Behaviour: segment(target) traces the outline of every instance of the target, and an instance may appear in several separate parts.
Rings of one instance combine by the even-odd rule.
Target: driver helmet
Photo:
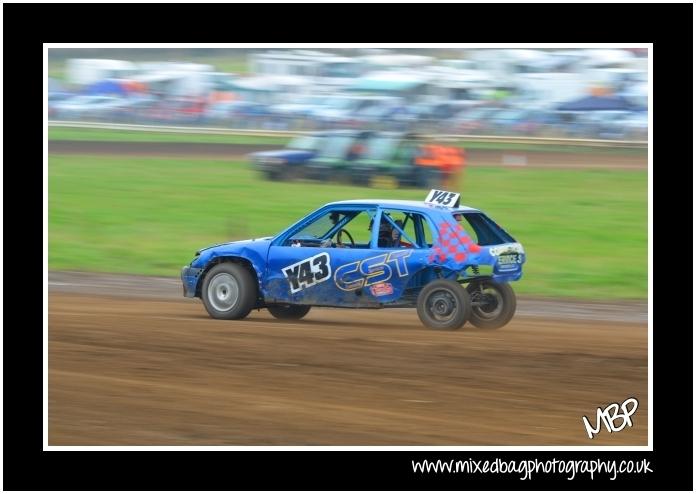
[[[382,217],[380,224],[380,228],[379,229],[380,233],[391,233],[392,229],[392,227],[390,223]],[[374,218],[371,218],[368,228],[371,232],[374,222]]]

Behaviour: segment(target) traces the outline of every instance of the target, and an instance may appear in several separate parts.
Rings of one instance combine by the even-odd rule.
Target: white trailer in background
[[[515,86],[518,102],[527,102],[538,109],[554,107],[561,103],[589,95],[592,87],[589,80],[574,73],[554,73],[535,73],[519,74],[515,79]]]
[[[127,79],[137,73],[137,66],[131,62],[119,60],[101,59],[69,59],[67,62],[67,79],[70,84],[82,86],[90,84],[106,79]]]
[[[514,78],[517,74],[547,71],[548,70],[546,66],[551,58],[550,54],[542,50],[522,49],[480,49],[471,51],[468,60],[475,62],[475,69],[485,71],[497,78],[505,78],[510,79]]]
[[[626,50],[614,49],[586,49],[581,51],[583,59],[577,63],[580,70],[595,68],[600,69],[633,68],[636,58],[632,53]]]
[[[199,73],[212,72],[215,70],[213,66],[208,64],[204,64],[183,62],[141,62],[137,65],[140,72],[145,74],[150,73],[166,72],[191,73]]]
[[[358,58],[365,67],[365,71],[395,70],[412,69],[429,65],[434,62],[434,57],[414,54],[392,53],[385,53],[387,54],[367,55]]]
[[[358,59],[349,57],[339,56],[331,53],[307,50],[294,50],[292,51],[271,51],[252,55],[249,59],[249,64],[252,73],[258,76],[286,76],[311,78],[311,83],[317,86],[329,86],[339,88],[348,84],[356,77],[360,76],[363,71],[363,65]]]
[[[206,64],[171,62],[142,62],[138,64],[140,74],[134,79],[146,84],[151,91],[173,97],[206,97],[214,88],[215,82],[221,74],[214,72],[214,66]]]

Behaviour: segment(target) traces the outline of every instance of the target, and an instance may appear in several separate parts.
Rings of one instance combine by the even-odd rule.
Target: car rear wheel
[[[269,305],[267,308],[271,315],[278,319],[300,319],[306,315],[310,310],[312,306],[296,305]]]
[[[204,305],[210,316],[216,319],[241,319],[247,316],[254,306],[257,298],[258,290],[255,280],[249,271],[242,265],[228,262],[216,265],[206,274],[201,291],[201,297]]]
[[[322,165],[316,164],[314,165],[308,165],[306,168],[306,174],[308,179],[324,182],[329,182],[331,179],[331,168],[326,165]]]
[[[433,329],[448,329],[453,330],[458,329],[466,323],[471,313],[471,304],[469,293],[456,281],[440,279],[428,283],[421,291],[417,300],[417,310],[419,318],[424,325]]]
[[[485,282],[472,283],[467,287],[472,303],[472,309],[469,321],[476,327],[487,329],[497,329],[507,324],[512,318],[516,310],[516,296],[511,286],[507,283],[498,283],[491,281],[483,281]]]

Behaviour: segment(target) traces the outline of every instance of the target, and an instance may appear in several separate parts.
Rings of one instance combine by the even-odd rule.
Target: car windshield
[[[317,148],[320,139],[319,136],[306,135],[297,137],[291,141],[288,145],[288,149],[307,150],[313,150]]]
[[[336,224],[336,217],[330,213],[327,213],[294,234],[291,238],[295,239],[323,239]],[[339,214],[339,218],[343,217]]]

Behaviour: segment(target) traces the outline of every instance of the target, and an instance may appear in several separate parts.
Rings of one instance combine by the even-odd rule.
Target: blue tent
[[[588,96],[580,99],[564,103],[558,106],[556,110],[563,111],[625,111],[632,111],[645,110],[645,108],[634,104],[624,97],[618,96]]]
[[[123,96],[127,94],[126,90],[119,81],[111,80],[105,80],[99,81],[87,87],[83,92],[83,94],[90,95],[112,95]]]

